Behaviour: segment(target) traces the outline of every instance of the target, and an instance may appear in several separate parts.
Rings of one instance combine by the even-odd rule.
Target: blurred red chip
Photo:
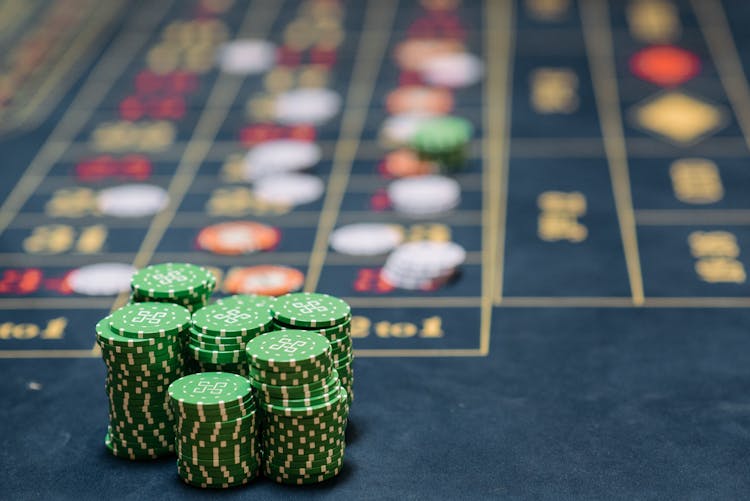
[[[380,174],[388,178],[397,178],[413,176],[420,176],[437,173],[438,169],[434,163],[419,159],[418,155],[412,150],[404,148],[395,150],[387,154],[379,167]]]
[[[276,228],[256,222],[246,221],[237,221],[215,224],[202,229],[197,237],[197,244],[199,248],[219,255],[239,255],[262,251],[271,250],[279,243],[280,233]]]
[[[414,85],[400,87],[391,92],[386,99],[386,106],[390,114],[409,113],[447,114],[452,111],[454,104],[453,96],[449,90],[441,88],[436,88]]]
[[[276,296],[299,290],[304,283],[304,275],[301,271],[289,267],[274,265],[262,265],[249,267],[231,269],[224,282],[224,287],[229,294],[252,294]]]
[[[644,49],[634,54],[630,60],[630,66],[632,73],[638,77],[663,87],[672,87],[677,86],[695,77],[700,71],[700,60],[696,55],[686,50],[672,46],[652,46]]]

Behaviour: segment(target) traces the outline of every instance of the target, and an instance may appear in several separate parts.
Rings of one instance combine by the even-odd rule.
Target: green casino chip
[[[274,318],[280,322],[290,326],[308,328],[322,328],[335,326],[349,321],[351,317],[351,308],[345,301],[329,295],[318,293],[291,293],[280,297],[270,306]]]
[[[250,340],[246,346],[248,358],[252,365],[260,369],[272,367],[291,368],[299,366],[304,368],[315,367],[328,362],[331,350],[330,344],[326,338],[318,334],[300,330],[287,330],[283,331],[274,331]]]
[[[203,408],[217,406],[231,402],[243,402],[251,398],[251,389],[248,379],[234,374],[215,372],[213,373],[203,373],[185,376],[171,384],[169,388],[168,396],[186,407]]]
[[[127,305],[117,310],[110,315],[110,329],[121,336],[133,338],[162,338],[175,335],[187,328],[190,322],[190,313],[184,308],[178,305],[170,303],[150,303],[146,302]]]
[[[245,354],[244,350],[222,351],[212,351],[189,345],[186,350],[191,355],[198,361],[216,364],[236,364],[244,361]]]
[[[273,319],[267,307],[257,307],[249,305],[243,305],[236,301],[226,301],[204,307],[193,315],[192,324],[194,329],[204,334],[210,334],[216,336],[234,336],[253,337],[270,329],[273,325]]]
[[[187,263],[166,263],[146,267],[140,270],[133,275],[131,282],[131,286],[135,294],[141,296],[166,299],[173,298],[198,297],[213,290],[217,281],[213,274],[205,268]]]
[[[271,305],[275,302],[276,298],[272,296],[268,296],[248,294],[239,294],[230,296],[217,300],[217,304],[226,304],[235,305],[243,308],[247,307],[262,308],[268,312]]]
[[[303,329],[309,331],[316,332],[326,337],[332,344],[341,339],[350,339],[350,328],[351,320],[348,320],[341,324],[326,328],[318,329],[309,328]],[[280,330],[295,329],[300,329],[300,327],[291,326],[279,321],[276,318],[274,321],[276,329]]]

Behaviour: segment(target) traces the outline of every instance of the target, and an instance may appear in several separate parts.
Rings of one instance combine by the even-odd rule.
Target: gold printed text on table
[[[532,72],[530,80],[531,86],[531,104],[536,112],[542,114],[569,114],[575,112],[579,107],[578,86],[579,82],[576,74],[568,68],[540,68]]]
[[[674,161],[669,169],[675,197],[683,202],[691,204],[708,204],[720,201],[723,197],[724,191],[718,167],[712,160],[698,158],[685,158]]]
[[[738,260],[740,249],[735,235],[726,231],[712,231],[708,232],[694,231],[689,235],[688,240],[691,253],[697,260],[695,264],[696,273],[703,281],[711,283],[744,283],[746,279],[746,273],[743,263]]]
[[[673,42],[679,38],[681,30],[681,25],[677,8],[670,0],[632,0],[628,6],[627,12],[628,23],[631,35],[638,41],[651,44],[668,43]]]
[[[552,242],[565,240],[575,243],[584,241],[587,237],[587,229],[578,219],[586,214],[586,198],[581,192],[575,192],[546,191],[537,198],[537,204],[540,210],[537,229],[539,238],[545,241]]]

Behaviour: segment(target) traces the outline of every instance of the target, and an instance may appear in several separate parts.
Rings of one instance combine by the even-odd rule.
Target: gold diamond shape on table
[[[722,107],[709,103],[680,91],[667,91],[638,105],[631,110],[631,118],[635,125],[642,129],[659,135],[681,146],[693,144],[706,137],[715,133],[727,125],[728,118],[725,111]]]

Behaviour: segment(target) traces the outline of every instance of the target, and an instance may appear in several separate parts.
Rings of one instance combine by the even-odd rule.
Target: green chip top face
[[[186,308],[172,303],[143,302],[130,304],[123,307],[112,313],[109,318],[110,329],[114,332],[126,337],[151,338],[162,337],[180,332],[188,327],[190,322],[190,313]]]
[[[275,302],[276,298],[272,296],[268,296],[249,294],[242,294],[238,295],[233,295],[218,300],[216,304],[230,304],[242,306],[250,306],[256,308],[264,308],[269,311],[270,306]]]
[[[311,327],[327,327],[346,322],[351,316],[351,307],[341,299],[326,294],[316,293],[292,293],[279,297],[271,306],[271,311],[275,319],[292,326]]]
[[[267,307],[256,307],[248,304],[244,304],[236,302],[224,302],[207,306],[194,313],[192,317],[192,323],[195,329],[205,334],[234,335],[254,334],[265,330],[273,320]]]
[[[459,146],[468,142],[473,132],[473,128],[470,122],[462,118],[453,116],[434,118],[426,122],[417,130],[413,138],[413,144],[418,150],[428,151],[433,148],[440,148],[446,146]]]
[[[136,347],[152,346],[156,344],[156,339],[135,339],[122,336],[112,331],[110,327],[110,315],[98,321],[95,327],[96,334],[98,340],[112,346],[137,348]]]
[[[257,337],[249,341],[246,346],[248,357],[254,362],[260,362],[270,365],[278,364],[291,365],[308,361],[315,361],[330,356],[331,348],[330,344],[325,337],[313,332],[300,330],[285,330],[283,331],[274,331]]]
[[[168,391],[170,398],[191,405],[197,406],[221,404],[245,399],[250,395],[251,389],[249,382],[246,378],[236,374],[219,372],[206,372],[185,376],[170,384]]]
[[[215,278],[211,272],[205,268],[187,263],[164,263],[143,268],[134,274],[131,281],[131,287],[138,294],[152,297],[165,298],[181,297],[200,294],[212,290],[215,285]]]

